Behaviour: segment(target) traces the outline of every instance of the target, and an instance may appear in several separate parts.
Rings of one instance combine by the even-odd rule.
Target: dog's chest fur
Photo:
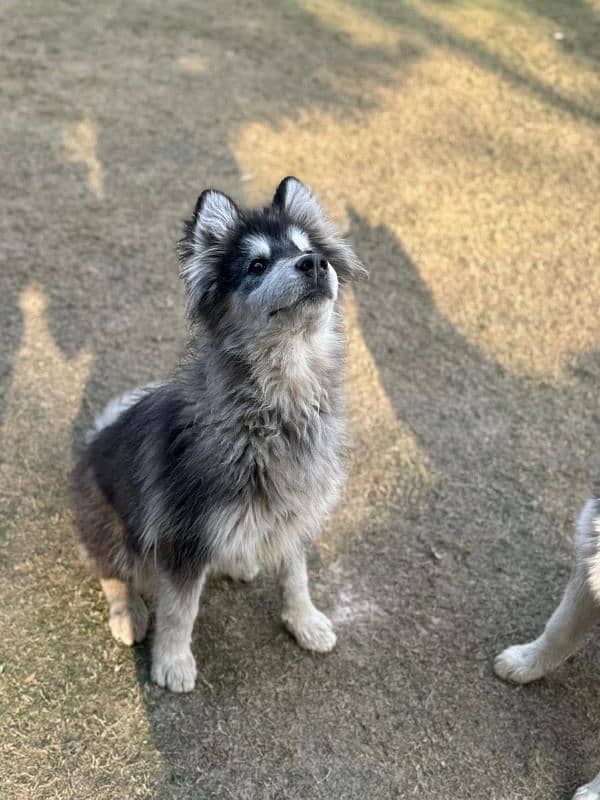
[[[331,370],[332,352],[310,357],[300,349],[295,353],[278,354],[275,364],[271,361],[254,368],[252,381],[245,380],[225,391],[206,419],[201,436],[204,447],[219,449],[221,456],[218,475],[214,476],[222,491],[222,502],[215,505],[206,521],[206,529],[210,544],[211,561],[223,569],[233,562],[252,568],[259,565],[276,566],[290,549],[296,549],[312,539],[317,534],[323,519],[336,500],[343,478],[342,453],[344,430],[339,404],[339,390],[332,377],[339,369]]]

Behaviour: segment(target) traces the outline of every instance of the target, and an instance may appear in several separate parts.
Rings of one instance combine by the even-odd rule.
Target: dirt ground
[[[597,448],[600,374],[600,136],[600,4],[597,0],[484,2],[353,0],[68,2],[5,0],[0,11],[1,136],[0,215],[0,796],[8,800],[114,798],[276,800],[280,798],[402,798],[511,800],[566,797],[600,768],[597,640],[546,680],[522,689],[495,679],[490,662],[500,647],[538,632],[559,597],[570,568],[572,523],[588,491],[587,464]],[[349,410],[356,447],[345,496],[311,560],[315,597],[337,623],[340,645],[326,658],[303,653],[281,628],[273,579],[263,575],[249,587],[216,581],[208,587],[194,634],[201,679],[191,696],[171,696],[149,683],[147,644],[127,651],[111,640],[99,588],[79,564],[66,492],[69,467],[93,415],[115,393],[169,373],[186,338],[174,243],[199,191],[212,184],[244,202],[266,201],[280,178],[291,172],[306,180],[348,231],[372,275],[347,301]]]

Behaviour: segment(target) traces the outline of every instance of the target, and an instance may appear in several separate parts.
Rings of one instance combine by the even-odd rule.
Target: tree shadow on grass
[[[353,5],[359,8],[365,8],[374,13],[386,24],[405,31],[412,31],[423,36],[428,46],[440,47],[459,54],[486,71],[497,74],[510,85],[525,91],[544,103],[560,111],[594,124],[600,123],[600,114],[596,105],[567,95],[559,89],[518,68],[482,42],[450,28],[418,10],[414,5],[393,0],[375,0],[366,2],[352,0]],[[581,52],[591,63],[597,62],[600,55],[600,18],[586,1],[567,4],[556,2],[547,3],[543,0],[523,1],[517,5],[540,16],[561,22],[569,34],[555,43],[570,54]]]
[[[574,0],[567,4],[558,0],[522,0],[518,5],[544,19],[550,20],[556,24],[556,32],[562,34],[562,38],[555,39],[557,47],[572,55],[581,55],[587,60],[597,64],[600,60],[600,16],[595,8],[586,0]]]
[[[553,680],[522,692],[497,685],[485,665],[501,634],[527,636],[545,620],[565,576],[567,557],[555,521],[576,505],[572,486],[582,467],[571,442],[591,434],[585,388],[598,378],[594,353],[579,362],[576,386],[559,388],[512,376],[467,341],[439,312],[417,269],[391,232],[353,217],[353,232],[359,249],[374,271],[370,286],[358,295],[362,328],[398,418],[413,431],[430,460],[437,481],[414,508],[401,494],[361,539],[356,531],[347,568],[351,585],[364,585],[382,617],[345,627],[337,653],[322,659],[301,652],[279,626],[273,583],[265,578],[249,588],[217,583],[208,589],[194,640],[202,678],[194,695],[178,699],[147,684],[148,647],[135,653],[149,725],[167,775],[160,797],[256,797],[256,786],[268,797],[408,796],[420,784],[460,792],[464,775],[472,776],[473,792],[490,787],[480,763],[502,784],[494,747],[525,769],[534,762],[532,728],[541,753],[558,753],[560,780],[569,781],[567,744],[589,729],[582,709],[594,702],[592,669],[584,654],[568,671],[571,694],[566,700]],[[44,288],[53,337],[67,357],[87,348],[95,360],[73,436],[77,445],[94,412],[116,392],[168,372],[179,350],[183,323],[173,244],[173,220],[188,212],[199,189],[210,182],[238,195],[240,176],[228,144],[236,130],[252,121],[299,118],[304,110],[319,108],[348,119],[379,101],[375,91],[425,55],[430,44],[442,44],[571,114],[596,121],[582,105],[521,74],[482,46],[399,4],[373,6],[403,37],[395,48],[362,46],[289,1],[264,12],[261,4],[198,5],[182,2],[163,5],[103,4],[78,15],[68,3],[49,16],[34,2],[2,29],[12,45],[8,89],[27,98],[9,117],[3,185],[9,210],[0,288],[4,312],[2,385],[8,387],[21,332],[18,298],[32,279]],[[105,170],[105,200],[96,201],[85,184],[85,168],[66,163],[59,147],[64,125],[87,111],[98,121],[98,157]],[[186,72],[178,62],[182,53],[203,56],[207,72]],[[315,594],[327,609],[332,578],[326,570]],[[35,36],[26,13],[36,17]]]
[[[51,127],[40,127],[28,113],[23,115],[23,128],[7,127],[6,162],[14,166],[3,174],[4,195],[8,210],[0,289],[5,309],[1,337],[4,355],[0,379],[0,422],[6,389],[10,385],[13,358],[23,330],[17,300],[26,283],[34,279],[49,295],[51,320],[57,343],[69,357],[86,344],[95,348],[98,330],[113,333],[129,332],[153,320],[164,322],[163,330],[174,330],[181,319],[172,307],[154,307],[147,290],[157,286],[157,256],[172,276],[175,272],[172,243],[155,237],[172,219],[174,207],[186,211],[179,198],[196,192],[208,180],[236,186],[240,178],[228,146],[233,130],[253,119],[273,122],[299,115],[306,109],[322,108],[330,113],[353,116],[378,103],[376,94],[366,89],[398,81],[399,71],[424,57],[431,46],[445,46],[557,108],[596,123],[598,113],[519,70],[478,41],[454,32],[407,4],[382,1],[352,4],[400,34],[395,47],[361,44],[291,0],[264,15],[252,3],[203,8],[201,14],[188,2],[164,4],[143,15],[137,6],[113,7],[108,3],[83,15],[73,15],[66,7],[52,16],[39,15],[39,34],[32,38],[29,25],[35,6],[5,29],[5,54],[14,42],[21,41],[19,59],[7,59],[7,96],[26,94],[33,109],[41,108]],[[77,120],[83,111],[90,111],[98,121],[100,158],[106,169],[107,201],[99,204],[79,180],[71,181],[75,167],[57,164],[57,143],[44,137],[57,135],[56,121]],[[566,15],[569,28],[581,40],[598,28],[597,16],[587,3],[581,2]],[[97,348],[96,369],[89,386],[95,397],[119,380],[114,360],[108,363],[101,348]],[[186,54],[202,58],[206,69],[195,74],[177,66],[178,57]],[[534,2],[523,5],[553,19],[562,12],[556,5]],[[173,279],[168,284],[172,299],[180,300]],[[167,347],[158,326],[151,336]],[[52,42],[52,48],[35,48],[37,42]],[[43,204],[32,189],[41,184]],[[28,269],[14,269],[12,265],[25,262]],[[147,296],[149,309],[139,301]],[[84,421],[75,427],[80,435]]]

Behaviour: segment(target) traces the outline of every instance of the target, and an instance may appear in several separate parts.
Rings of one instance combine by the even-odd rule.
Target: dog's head
[[[184,238],[179,242],[183,277],[186,283],[189,315],[194,320],[204,320],[211,329],[243,327],[247,333],[276,333],[284,327],[298,330],[318,326],[329,318],[338,295],[339,285],[367,274],[358,258],[307,187],[293,176],[281,181],[270,206],[258,211],[242,211],[226,194],[209,189],[200,195],[192,218],[186,225]]]

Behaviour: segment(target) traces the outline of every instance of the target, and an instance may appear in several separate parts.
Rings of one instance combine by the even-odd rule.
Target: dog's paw
[[[284,614],[282,618],[285,625],[295,638],[300,646],[306,649],[317,652],[330,652],[338,641],[330,619],[314,607],[308,614],[300,615]]]
[[[260,570],[258,566],[239,565],[235,564],[230,566],[227,570],[226,575],[233,580],[246,583],[252,582],[257,576]]]
[[[140,596],[131,596],[126,605],[116,605],[109,610],[109,628],[115,640],[129,646],[144,639],[148,630],[149,614],[146,604]]]
[[[600,789],[594,787],[595,781],[592,783],[579,787],[573,796],[572,800],[600,800]]]
[[[152,663],[151,678],[156,684],[161,687],[177,693],[189,692],[194,689],[197,672],[196,664],[193,654],[189,652],[169,658],[162,656],[155,656]]]
[[[535,642],[526,644],[511,646],[497,656],[494,663],[494,670],[500,679],[522,684],[528,683],[544,676],[548,670],[545,666],[541,657],[539,648]]]

